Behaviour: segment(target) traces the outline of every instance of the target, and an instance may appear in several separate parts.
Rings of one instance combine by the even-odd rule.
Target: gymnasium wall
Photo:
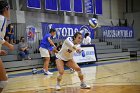
[[[61,23],[76,24],[87,24],[88,16],[69,16],[65,14],[63,15],[51,14],[47,13],[43,13],[36,11],[38,12],[34,11],[27,11],[29,10],[24,11],[20,11],[20,9],[18,9],[18,7],[20,8],[21,5],[17,5],[16,3],[17,7],[17,9],[11,10],[11,14],[12,14],[11,18],[11,22],[14,23],[18,23],[18,25],[17,30],[19,34],[18,35],[18,39],[19,37],[24,35],[26,31],[26,26],[32,25],[36,27],[39,35],[39,38],[43,38],[41,36],[41,22],[57,23]],[[118,23],[118,19],[123,19],[124,17],[123,13],[125,12],[125,0],[103,0],[103,15],[100,15],[98,16],[99,20],[99,24],[102,25],[112,25],[111,22],[112,20],[113,24],[113,25],[117,25]],[[17,2],[19,0],[15,1]]]
[[[129,9],[128,13],[125,14],[125,17],[128,21],[128,25],[130,25],[131,27],[132,23],[134,28],[135,33],[134,31],[135,38],[140,39],[140,25],[139,27],[140,21],[140,7],[139,3],[140,5],[140,0],[128,0],[128,5]],[[133,19],[134,21],[134,25],[133,23]]]
[[[124,19],[124,15],[126,4],[125,5],[125,0],[103,0],[103,15],[99,16],[99,21],[101,25],[112,25],[111,22],[112,20],[113,25],[116,25],[114,26],[118,25],[118,19]]]
[[[133,0],[133,11],[136,12],[140,12],[140,0]]]
[[[133,25],[135,33],[134,31],[134,34],[135,38],[140,39],[140,12],[137,12],[133,13],[127,13],[125,16],[127,20],[128,18],[128,24],[131,25],[132,25],[134,19],[134,25]]]

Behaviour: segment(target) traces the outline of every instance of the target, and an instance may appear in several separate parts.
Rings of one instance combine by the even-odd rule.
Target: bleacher
[[[108,41],[101,41],[101,43],[99,39],[95,39],[91,41],[93,42],[91,43],[95,44],[96,48],[97,56],[99,62],[103,60],[114,60],[124,58],[130,58],[130,53],[128,52],[122,52],[122,49],[118,48],[120,49],[114,47],[116,46],[112,44],[107,42]]]
[[[116,40],[113,41],[113,39],[111,40],[101,41],[98,39],[94,39],[93,41],[92,39],[92,44],[95,44],[96,48],[97,55],[98,61],[99,62],[100,62],[104,60],[114,60],[127,58],[128,60],[130,57],[130,51],[137,51],[137,55],[140,56],[140,48],[139,46],[140,42],[139,42],[134,39],[128,39],[128,41],[124,40],[120,41],[122,42],[120,46],[120,42]],[[40,54],[41,53],[35,52],[35,49],[30,49],[29,54],[32,59],[30,60],[25,60],[21,61],[18,55],[17,47],[17,43],[16,45],[13,46],[15,46],[15,50],[14,51],[10,51],[8,48],[3,46],[2,49],[5,49],[8,53],[9,54],[5,56],[1,56],[2,59],[4,63],[5,67],[7,71],[12,71],[19,70],[28,69],[35,68],[33,67],[39,68],[43,66],[43,62],[41,57]],[[128,50],[127,51],[123,51],[124,48]],[[119,45],[119,49],[118,46],[116,49],[116,45],[117,46]],[[59,42],[58,40],[57,43]]]
[[[26,59],[22,61],[21,60],[21,59],[18,54],[18,48],[17,50],[18,46],[17,48],[18,45],[16,44],[14,45],[15,49],[14,51],[10,51],[7,47],[3,46],[2,49],[6,50],[8,54],[5,56],[1,56],[2,61],[3,59],[4,65],[7,71],[13,71],[17,70],[30,69],[36,67],[34,68],[42,67],[43,64],[42,59],[40,55],[40,53],[34,53],[34,50],[32,49],[29,50],[29,54],[30,52],[29,56],[33,59],[29,60],[26,60]]]

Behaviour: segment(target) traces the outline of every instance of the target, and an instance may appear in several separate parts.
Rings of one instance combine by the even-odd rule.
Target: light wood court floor
[[[7,86],[4,90],[3,93],[140,93],[140,61],[129,61],[125,62],[122,62],[110,64],[100,65],[96,67],[95,66],[82,68],[83,71],[85,75],[86,82],[90,85],[91,85],[91,89],[80,89],[80,82],[78,78],[76,73],[71,74],[68,69],[65,73],[63,77],[62,85],[62,89],[61,91],[57,91],[54,89],[56,82],[56,80],[57,72],[54,72],[54,75],[50,76],[44,76],[43,74],[33,75],[23,76],[12,78],[9,79],[9,82]]]

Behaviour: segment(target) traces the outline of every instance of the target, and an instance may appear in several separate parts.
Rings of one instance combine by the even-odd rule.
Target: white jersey
[[[71,59],[73,59],[73,55],[75,51],[73,48],[73,46],[76,46],[77,48],[80,47],[80,44],[74,45],[73,40],[71,37],[68,37],[64,42],[61,49],[57,54],[56,52],[56,56],[59,60],[60,59],[64,61],[67,61]]]
[[[87,37],[83,39],[83,44],[87,45],[90,44],[91,44],[91,39],[88,35]]]
[[[0,51],[2,46],[2,45],[5,41],[4,38],[6,31],[6,22],[7,22],[5,17],[1,15],[0,16]]]

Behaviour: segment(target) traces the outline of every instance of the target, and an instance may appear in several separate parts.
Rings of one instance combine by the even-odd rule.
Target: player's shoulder
[[[67,37],[66,40],[74,41],[73,40],[73,38],[71,37]]]
[[[5,17],[1,15],[0,16],[0,27],[1,29],[4,23]]]
[[[51,35],[47,33],[48,34],[45,34],[44,38],[52,37],[51,36]]]
[[[3,22],[5,18],[4,16],[0,15],[0,22]]]

